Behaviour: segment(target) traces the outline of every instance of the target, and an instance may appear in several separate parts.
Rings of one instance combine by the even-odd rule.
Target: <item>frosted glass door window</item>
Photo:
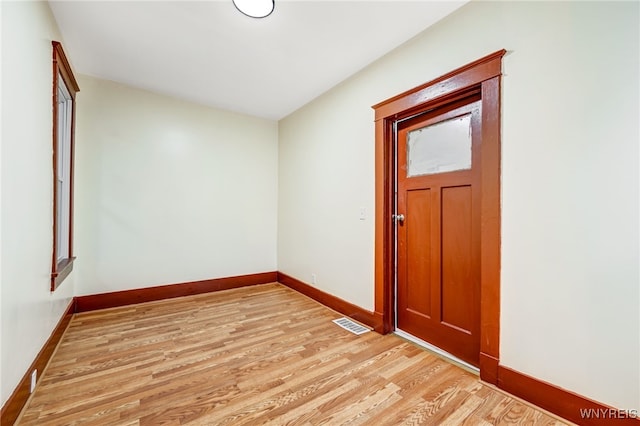
[[[470,169],[472,156],[471,151],[472,144],[471,131],[471,114],[462,116],[408,132],[407,139],[407,177],[417,176],[461,170]]]

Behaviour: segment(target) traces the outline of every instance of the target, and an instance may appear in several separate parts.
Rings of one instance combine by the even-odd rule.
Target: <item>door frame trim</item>
[[[382,319],[382,326],[375,331],[389,334],[394,328],[394,238],[392,217],[394,206],[394,176],[393,129],[396,122],[419,112],[429,110],[445,104],[473,90],[481,90],[481,109],[482,130],[481,153],[481,213],[480,340],[480,378],[486,382],[497,385],[499,354],[500,306],[500,158],[500,82],[503,57],[507,50],[500,50],[417,87],[374,105],[375,115],[375,293],[374,314]]]

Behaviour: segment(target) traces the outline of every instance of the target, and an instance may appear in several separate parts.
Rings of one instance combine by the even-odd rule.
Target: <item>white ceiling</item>
[[[270,119],[281,119],[411,38],[468,1],[339,1],[277,0],[274,13],[265,19],[252,19],[237,11],[231,0],[193,1],[53,1],[49,2],[63,36],[64,46],[76,72],[115,81],[211,106]]]

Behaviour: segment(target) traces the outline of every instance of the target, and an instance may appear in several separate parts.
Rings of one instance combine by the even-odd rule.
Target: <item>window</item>
[[[53,183],[54,204],[53,209],[53,249],[51,283],[51,291],[55,290],[69,274],[73,267],[73,198],[75,107],[75,97],[79,89],[63,50],[59,42],[53,41]]]

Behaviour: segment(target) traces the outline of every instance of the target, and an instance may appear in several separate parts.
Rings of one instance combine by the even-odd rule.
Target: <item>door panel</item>
[[[447,325],[455,327],[468,333],[473,327],[476,311],[473,297],[468,297],[469,283],[473,282],[472,247],[472,186],[466,186],[441,188],[441,244],[442,321]]]
[[[479,146],[481,141],[480,116],[480,103],[476,97],[428,112],[401,123],[398,128],[398,195],[398,213],[406,218],[397,225],[398,250],[396,311],[398,328],[435,345],[476,366],[479,360],[480,282],[480,203]]]
[[[430,255],[431,225],[430,221],[422,220],[422,218],[431,217],[431,193],[430,189],[407,191],[407,211],[406,224],[407,228],[411,227],[411,233],[407,235],[407,297],[407,309],[430,318],[431,314],[431,259]]]

